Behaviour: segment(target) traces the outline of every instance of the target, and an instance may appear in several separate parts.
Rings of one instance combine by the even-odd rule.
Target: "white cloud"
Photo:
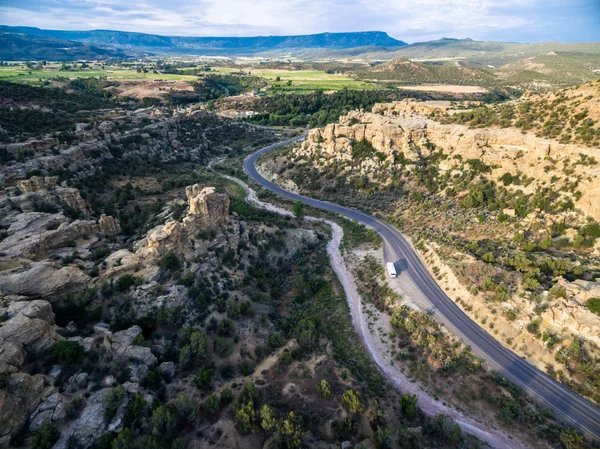
[[[594,26],[594,17],[585,17],[596,11],[596,24],[600,22],[600,11],[595,7],[597,0],[422,0],[418,2],[406,0],[183,0],[166,3],[161,0],[140,0],[127,3],[117,0],[3,0],[4,6],[0,6],[2,22],[12,25],[26,25],[50,28],[85,29],[102,28],[165,34],[192,35],[227,35],[298,34],[337,31],[383,30],[400,39],[415,41],[441,37],[510,38],[514,36],[512,40],[545,39],[557,34],[569,35],[579,31],[572,25],[568,30],[566,17],[570,16],[583,23],[591,23],[589,33],[597,35],[600,27]]]

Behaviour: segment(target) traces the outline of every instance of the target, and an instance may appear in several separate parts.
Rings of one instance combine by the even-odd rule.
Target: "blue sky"
[[[113,29],[161,34],[182,35],[246,36],[259,35],[302,34],[325,32],[381,30],[396,38],[409,42],[449,37],[526,42],[541,41],[600,41],[600,0],[325,0],[172,0],[168,2],[160,0],[0,0],[0,23],[8,25],[23,25],[54,29]]]

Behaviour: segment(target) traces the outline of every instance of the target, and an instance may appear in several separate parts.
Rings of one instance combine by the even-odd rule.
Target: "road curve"
[[[509,380],[531,394],[542,405],[553,411],[558,419],[578,429],[591,439],[600,441],[600,408],[563,385],[505,347],[467,316],[443,291],[437,284],[404,236],[395,228],[366,213],[329,202],[314,199],[287,191],[269,181],[259,174],[255,166],[257,160],[261,155],[278,147],[305,139],[305,135],[265,147],[249,155],[244,162],[245,173],[263,187],[281,196],[294,201],[300,200],[308,205],[348,217],[374,229],[396,254],[397,259],[393,261],[399,263],[432,305],[432,312],[436,319],[444,324],[452,332],[470,346],[474,353],[483,358],[491,368],[497,371]]]

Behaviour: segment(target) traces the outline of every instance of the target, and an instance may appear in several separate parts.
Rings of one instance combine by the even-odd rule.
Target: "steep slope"
[[[599,297],[600,177],[596,122],[600,92],[597,81],[563,92],[533,96],[497,107],[458,112],[449,104],[406,101],[375,105],[371,112],[355,111],[341,117],[338,123],[311,131],[301,147],[290,149],[262,170],[275,174],[302,193],[379,215],[409,235],[441,287],[463,310],[504,344],[582,394],[600,402],[600,379],[597,368],[600,358],[600,320],[594,310],[594,298]],[[553,135],[543,133],[545,119],[580,136],[585,128],[588,138],[558,141]],[[536,123],[529,131],[520,129],[520,123]]]

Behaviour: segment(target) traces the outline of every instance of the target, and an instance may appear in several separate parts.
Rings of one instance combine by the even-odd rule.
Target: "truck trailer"
[[[397,276],[396,268],[395,267],[394,263],[390,262],[388,262],[387,265],[387,269],[389,274],[391,278],[396,278]]]

